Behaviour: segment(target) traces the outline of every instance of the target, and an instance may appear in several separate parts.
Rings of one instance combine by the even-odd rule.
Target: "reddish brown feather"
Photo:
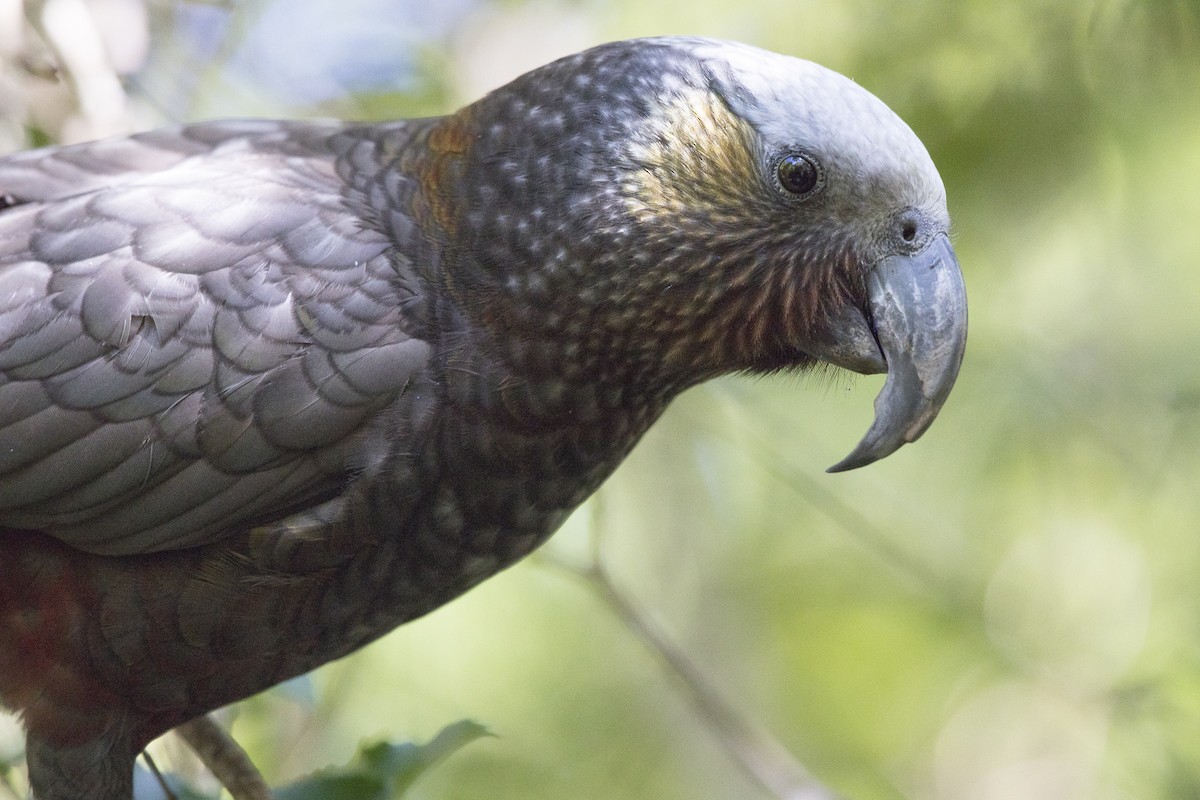
[[[97,600],[85,577],[88,571],[80,562],[89,558],[50,538],[33,532],[0,530],[5,540],[4,580],[0,582],[0,696],[6,705],[20,710],[29,728],[66,745],[87,741],[105,728],[110,711],[120,704],[116,696],[89,665],[85,643],[85,627]]]

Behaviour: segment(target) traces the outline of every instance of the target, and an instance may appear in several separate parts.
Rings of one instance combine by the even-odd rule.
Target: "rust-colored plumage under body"
[[[21,715],[36,800],[130,798],[132,761],[147,742],[174,726],[346,654],[452,599],[536,548],[615,468],[677,393],[716,374],[805,368],[820,362],[888,375],[871,432],[839,469],[869,463],[922,434],[946,398],[963,354],[965,305],[939,176],[913,132],[860,87],[811,63],[711,40],[669,38],[607,44],[533,72],[449,117],[375,124],[242,121],[193,124],[121,139],[0,157],[0,703]]]

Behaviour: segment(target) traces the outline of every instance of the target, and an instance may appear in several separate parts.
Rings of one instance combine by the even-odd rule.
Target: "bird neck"
[[[539,545],[612,473],[667,404],[648,399],[617,409],[602,387],[573,387],[520,375],[459,335],[456,346],[445,343],[427,373],[411,385],[369,436],[391,443],[333,505],[290,526],[258,531],[252,546],[254,570],[269,578],[275,592],[294,594],[296,601],[285,605],[299,615],[278,630],[286,638],[299,639],[286,631],[338,630],[337,637],[321,637],[320,648],[306,653],[293,649],[285,672],[293,675],[345,654],[412,619],[426,614],[524,557]],[[307,599],[327,595],[348,599],[337,605]]]

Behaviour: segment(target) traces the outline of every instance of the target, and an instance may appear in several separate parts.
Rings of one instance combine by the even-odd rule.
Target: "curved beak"
[[[837,472],[858,468],[888,456],[905,443],[914,442],[933,422],[955,382],[964,353],[967,328],[967,309],[965,287],[959,265],[948,239],[943,233],[915,254],[884,257],[869,273],[867,286],[874,329],[871,342],[864,341],[866,327],[857,310],[842,310],[842,317],[850,315],[858,319],[833,320],[842,352],[831,346],[817,357],[862,372],[880,372],[879,350],[887,371],[885,383],[875,401],[875,420],[853,452],[826,471]]]

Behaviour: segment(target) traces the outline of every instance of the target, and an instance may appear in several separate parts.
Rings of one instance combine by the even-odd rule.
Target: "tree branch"
[[[545,551],[540,551],[539,558],[582,580],[629,631],[662,660],[696,714],[746,774],[780,800],[839,800],[839,796],[816,780],[806,768],[765,728],[737,709],[636,601],[616,583],[604,559],[600,542],[600,525],[595,525],[591,534],[592,552],[591,563],[584,565],[572,563]]]
[[[78,104],[78,129],[70,131],[67,138],[74,140],[86,140],[126,132],[129,126],[124,88],[110,61],[100,34],[95,25],[90,11],[83,0],[29,0],[26,8],[27,16],[53,52],[60,75],[67,81]]]
[[[174,729],[175,733],[185,741],[235,800],[272,800],[273,796],[268,785],[245,751],[211,716],[203,716]]]

